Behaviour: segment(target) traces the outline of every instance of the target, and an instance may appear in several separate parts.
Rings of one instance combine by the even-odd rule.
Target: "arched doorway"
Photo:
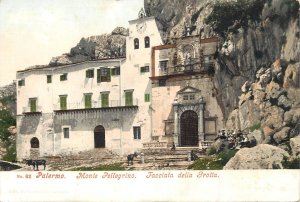
[[[30,140],[31,148],[39,148],[39,142],[38,138],[34,137]]]
[[[94,130],[94,142],[95,148],[105,148],[105,130],[103,126],[99,125],[100,126],[96,126]]]
[[[186,110],[188,111],[183,112],[180,118],[180,140],[181,146],[197,146],[198,144],[198,118],[197,113],[191,110]]]

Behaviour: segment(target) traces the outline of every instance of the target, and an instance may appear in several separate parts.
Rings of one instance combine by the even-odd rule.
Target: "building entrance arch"
[[[99,125],[100,126],[96,126],[94,130],[94,142],[95,148],[105,148],[105,128],[103,126]]]
[[[183,112],[180,118],[180,146],[198,146],[199,139],[198,132],[198,117],[197,113],[191,110],[188,110]]]

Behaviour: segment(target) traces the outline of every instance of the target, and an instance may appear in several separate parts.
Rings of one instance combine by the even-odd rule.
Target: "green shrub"
[[[70,170],[73,171],[122,171],[126,169],[123,166],[122,168],[122,163],[115,163],[113,164],[101,165],[93,167],[80,167],[72,169]]]
[[[293,158],[284,157],[284,159],[282,163],[284,169],[300,169],[300,157],[291,157]]]
[[[235,33],[239,27],[247,27],[249,20],[256,21],[260,21],[260,15],[264,6],[264,1],[258,0],[237,0],[239,1],[221,2],[217,2],[213,7],[211,14],[206,18],[205,22],[213,27],[215,31],[223,37],[225,37],[228,31]]]
[[[206,152],[207,155],[211,155],[216,154],[216,149],[213,147],[209,147]]]
[[[261,130],[261,123],[256,123],[258,124],[255,124],[249,127],[248,129],[252,132],[255,130]]]
[[[230,159],[235,155],[236,151],[234,150],[229,150],[222,152],[215,156],[208,157],[199,159],[189,166],[188,169],[197,170],[222,170],[223,168]]]

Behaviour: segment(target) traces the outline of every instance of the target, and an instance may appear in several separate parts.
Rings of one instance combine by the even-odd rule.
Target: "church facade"
[[[112,58],[85,62],[54,67],[49,66],[22,70],[17,72],[18,83],[17,88],[17,160],[46,156],[70,154],[97,148],[105,148],[115,153],[126,154],[139,150],[144,147],[160,146],[165,147],[174,143],[178,146],[184,146],[202,147],[204,142],[213,138],[218,128],[222,127],[223,116],[216,98],[213,80],[214,68],[214,55],[218,41],[217,38],[202,39],[198,36],[190,36],[178,39],[174,39],[174,43],[164,44],[154,18],[141,16],[138,20],[129,21],[129,35],[126,39],[126,58]]]

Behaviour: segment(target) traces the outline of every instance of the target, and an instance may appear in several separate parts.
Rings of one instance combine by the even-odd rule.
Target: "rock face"
[[[126,37],[128,34],[128,30],[121,27],[117,27],[109,34],[105,34],[97,36],[94,36],[86,38],[82,38],[76,46],[71,49],[70,53],[64,54],[62,56],[54,57],[51,60],[49,64],[51,66],[66,65],[66,64],[82,62],[82,61],[98,59],[109,58],[125,57],[126,49]]]
[[[299,2],[295,0],[275,0],[225,1],[185,0],[187,1],[176,0],[170,1],[148,0],[144,0],[144,6],[147,14],[155,16],[159,23],[159,27],[165,37],[177,37],[185,35],[188,27],[190,30],[190,34],[201,34],[202,37],[209,37],[215,35],[219,35],[221,44],[219,48],[220,52],[218,57],[219,65],[216,72],[216,86],[223,90],[219,92],[218,97],[222,102],[224,115],[228,118],[231,111],[237,107],[237,99],[241,92],[247,90],[247,86],[240,88],[246,81],[251,81],[255,80],[257,70],[271,65],[276,59],[280,58],[286,61],[299,62],[300,54],[300,47],[298,44],[300,31],[298,14],[299,10]],[[291,68],[288,78],[283,72],[284,67],[280,65],[274,65],[274,72],[265,72],[265,74],[259,75],[260,85],[263,87],[271,81],[272,73],[276,82],[280,81],[284,79],[286,86],[296,83],[299,85],[298,74],[295,74],[296,68]],[[280,105],[288,108],[290,104],[284,97],[280,97]],[[272,97],[280,95],[283,91],[275,92],[278,88],[271,91]]]
[[[239,170],[246,169],[265,169],[282,168],[282,166],[281,161],[282,163],[284,156],[288,157],[289,156],[287,152],[277,147],[271,145],[265,144],[261,144],[257,146],[252,148],[244,148],[238,151],[234,157],[230,159],[228,163],[224,166],[223,170],[230,170],[235,169]]]

